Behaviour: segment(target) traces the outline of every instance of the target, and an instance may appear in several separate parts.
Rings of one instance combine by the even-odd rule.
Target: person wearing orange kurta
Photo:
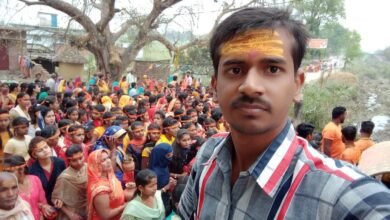
[[[362,152],[364,151],[375,144],[375,142],[371,139],[371,135],[375,126],[375,124],[371,121],[364,121],[361,123],[360,134],[360,138],[355,142],[355,146]]]
[[[358,164],[360,158],[361,152],[354,144],[354,143],[356,136],[357,130],[355,126],[347,126],[342,129],[342,137],[343,141],[345,144],[346,148],[341,155],[340,159],[350,163],[354,165]]]
[[[347,112],[345,107],[338,106],[340,107],[335,107],[332,111],[332,121],[327,124],[324,128],[322,132],[322,138],[323,136],[321,150],[327,155],[335,159],[340,159],[340,157],[345,148],[345,145],[342,140],[341,125],[344,121],[346,117]]]

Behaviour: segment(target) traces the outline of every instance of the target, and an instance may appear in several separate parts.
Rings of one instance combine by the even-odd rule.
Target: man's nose
[[[244,79],[242,83],[239,87],[239,92],[248,96],[258,95],[262,95],[265,91],[265,89],[264,85],[265,81],[262,73],[258,71],[256,67],[251,67],[253,68],[250,68]]]

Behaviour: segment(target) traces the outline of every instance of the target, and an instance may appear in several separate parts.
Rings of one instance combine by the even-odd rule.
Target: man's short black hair
[[[361,124],[360,132],[363,133],[369,134],[371,135],[375,126],[375,124],[371,121],[363,121]]]
[[[307,123],[302,123],[298,125],[296,131],[297,129],[297,135],[301,137],[306,139],[308,136],[313,134],[315,127],[314,125]]]
[[[336,119],[338,118],[346,112],[346,108],[342,106],[338,106],[334,108],[333,107],[332,114],[332,119]]]
[[[270,29],[274,30],[278,28],[282,28],[288,32],[294,40],[291,53],[293,58],[294,66],[294,71],[297,72],[305,53],[308,39],[308,33],[301,22],[292,19],[289,11],[284,10],[277,8],[247,8],[234,13],[223,21],[216,29],[210,41],[210,52],[215,72],[215,76],[217,74],[219,61],[221,56],[220,51],[222,45],[233,38],[238,34],[243,33],[248,30],[261,29]]]
[[[71,157],[75,154],[84,152],[83,151],[83,150],[80,145],[76,144],[72,144],[66,151],[65,153],[66,157]]]
[[[24,125],[29,126],[29,120],[24,117],[19,116],[17,117],[14,119],[13,119],[12,123],[11,123],[13,127],[20,126],[20,125]]]
[[[343,130],[341,131],[344,138],[349,141],[354,141],[356,137],[357,133],[357,129],[356,126],[353,126],[349,125],[351,126],[347,126],[341,129]]]

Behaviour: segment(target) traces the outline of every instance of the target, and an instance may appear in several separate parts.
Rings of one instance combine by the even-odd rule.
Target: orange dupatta
[[[88,213],[88,220],[100,220],[94,208],[93,201],[96,196],[101,193],[108,193],[110,201],[109,200],[109,205],[111,209],[121,206],[125,203],[124,193],[121,184],[114,174],[114,170],[112,168],[108,175],[108,179],[102,178],[101,173],[102,153],[104,152],[110,155],[110,151],[105,149],[101,149],[92,152],[88,158],[88,178],[87,191]],[[117,217],[112,219],[120,219],[120,214]]]

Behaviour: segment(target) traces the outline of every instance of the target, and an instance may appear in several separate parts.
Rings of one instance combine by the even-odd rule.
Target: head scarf
[[[77,76],[74,81],[74,86],[77,87],[81,87],[82,83],[81,77],[79,76]]]
[[[122,95],[119,100],[119,107],[122,108],[123,108],[128,105],[131,105],[132,100],[130,96],[126,95]]]
[[[172,152],[172,148],[169,144],[165,143],[161,143],[161,144],[156,145],[153,149],[150,156],[149,164],[149,168],[154,171],[157,175],[157,179],[158,189],[160,189],[169,183],[169,179],[170,175],[168,166],[171,160],[166,157],[167,154]]]
[[[65,92],[66,87],[65,82],[66,84],[66,81],[62,79],[59,84],[57,88],[57,92],[63,93],[64,92]]]
[[[104,105],[106,109],[106,111],[110,111],[111,108],[113,103],[112,102],[111,98],[108,96],[103,96],[101,99],[102,105]]]
[[[102,136],[97,140],[93,150],[104,149],[109,149],[109,145],[108,147],[105,141],[105,138],[111,136],[115,136],[113,137],[118,138],[127,133],[126,132],[123,128],[122,128],[119,126],[113,125],[115,126],[110,126],[110,127],[106,129]]]
[[[102,169],[101,165],[102,161],[102,154],[106,153],[110,156],[110,151],[106,149],[101,149],[93,152],[89,155],[88,160],[87,173],[88,177],[87,192],[87,197],[88,207],[89,219],[92,219],[94,211],[93,201],[94,197],[100,193],[105,192],[110,193],[110,200],[115,200],[123,196],[123,192],[121,184],[116,178],[114,174],[114,170],[112,168],[108,173],[108,178],[102,178]]]

